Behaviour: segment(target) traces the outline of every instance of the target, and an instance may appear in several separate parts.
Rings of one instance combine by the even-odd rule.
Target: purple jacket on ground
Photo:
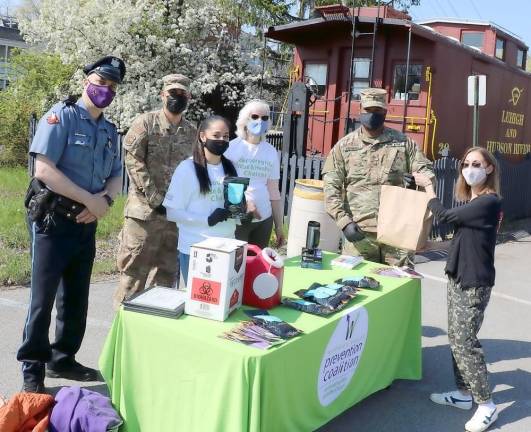
[[[49,428],[50,432],[105,432],[110,429],[120,425],[122,421],[119,415],[112,406],[109,398],[98,393],[90,390],[77,387],[63,387],[57,394],[55,398],[56,402],[51,415]]]

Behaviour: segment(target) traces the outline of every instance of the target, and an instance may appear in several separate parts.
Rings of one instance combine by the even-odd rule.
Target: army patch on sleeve
[[[59,124],[60,122],[59,118],[54,112],[47,117],[47,123],[51,125]]]

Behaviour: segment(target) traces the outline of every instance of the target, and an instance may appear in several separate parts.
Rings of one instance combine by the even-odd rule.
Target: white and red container
[[[211,237],[192,246],[190,250],[190,259],[188,279],[187,284],[188,296],[185,306],[185,313],[188,314],[220,321],[224,321],[228,315],[242,305],[244,276],[246,267],[247,243],[233,239]]]
[[[243,304],[263,309],[270,309],[280,304],[281,300],[284,265],[283,260],[277,252],[270,248],[262,249],[255,245],[249,244],[247,249],[246,268],[243,293]]]

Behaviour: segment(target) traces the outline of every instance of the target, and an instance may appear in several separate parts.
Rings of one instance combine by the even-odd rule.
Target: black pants
[[[44,364],[48,362],[57,366],[71,362],[79,349],[85,332],[90,280],[95,254],[95,236],[97,223],[78,224],[56,214],[46,229],[42,223],[31,224],[32,233],[31,254],[32,259],[30,304],[23,333],[23,342],[17,353],[17,360],[23,362],[23,374],[26,381],[42,381],[44,377]],[[51,345],[48,336],[54,300],[57,308],[55,342]]]
[[[256,245],[263,249],[268,246],[272,231],[273,223],[273,219],[272,216],[268,218],[260,221],[242,225],[237,225],[235,233],[236,239],[248,242],[250,244]]]

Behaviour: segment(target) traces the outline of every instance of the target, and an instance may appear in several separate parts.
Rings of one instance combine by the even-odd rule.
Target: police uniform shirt
[[[121,172],[121,162],[119,158],[118,143],[118,135],[115,125],[110,122],[102,115],[95,121],[91,116],[81,98],[75,104],[62,102],[58,103],[51,108],[40,120],[30,148],[30,154],[41,154],[51,160],[62,173],[78,186],[92,193],[101,192],[105,187],[106,181],[110,178],[120,176]]]

